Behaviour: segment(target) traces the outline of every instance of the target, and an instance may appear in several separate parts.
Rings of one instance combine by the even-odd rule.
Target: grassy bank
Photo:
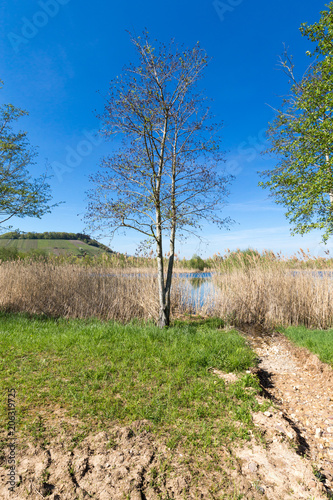
[[[250,411],[261,409],[254,396],[259,390],[257,379],[244,371],[255,363],[254,354],[236,332],[222,330],[220,320],[192,323],[178,323],[171,328],[162,331],[151,324],[141,326],[137,323],[123,325],[112,322],[102,323],[96,320],[56,320],[20,315],[0,314],[1,378],[2,394],[9,387],[17,390],[16,405],[19,432],[33,437],[42,443],[57,432],[57,417],[50,426],[46,423],[56,409],[67,415],[84,421],[82,435],[96,429],[105,429],[113,423],[126,424],[139,420],[147,420],[153,431],[165,437],[170,448],[180,445],[192,448],[198,446],[208,448],[225,445],[237,439],[247,439],[253,427]],[[225,372],[234,371],[240,374],[239,381],[226,385],[223,380],[212,373],[212,367]],[[6,410],[4,400],[1,406],[2,429],[5,428]]]
[[[303,326],[298,327],[280,328],[279,330],[288,338],[297,345],[304,347],[318,356],[321,361],[327,363],[333,367],[333,329],[327,330],[308,329]]]

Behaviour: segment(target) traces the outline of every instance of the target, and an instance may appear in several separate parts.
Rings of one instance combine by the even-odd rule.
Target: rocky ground
[[[70,435],[75,433],[78,422],[66,419],[60,410],[50,414],[50,425],[57,421],[58,434],[42,446],[35,443],[18,446],[17,485],[14,493],[8,492],[7,480],[8,470],[0,466],[0,499],[34,499],[49,498],[55,500],[87,499],[120,500],[247,499],[285,500],[290,499],[318,500],[332,498],[333,474],[333,370],[319,361],[316,356],[294,346],[280,334],[264,334],[256,329],[248,329],[244,334],[258,354],[259,367],[256,371],[262,383],[264,394],[258,400],[263,404],[268,397],[272,404],[270,410],[253,414],[254,422],[262,431],[265,436],[264,443],[259,443],[254,439],[244,447],[220,451],[214,458],[222,467],[223,473],[218,473],[213,467],[209,470],[201,470],[199,457],[189,460],[181,450],[171,452],[162,439],[158,439],[149,431],[149,422],[137,422],[129,427],[114,427],[87,437],[74,447],[70,447]],[[213,370],[215,376],[220,376],[231,383],[237,376]]]
[[[289,475],[297,472],[300,456],[306,466],[311,465],[315,476],[305,485],[318,489],[311,498],[320,498],[319,491],[333,499],[333,370],[308,351],[294,345],[280,333],[275,332],[268,334],[257,328],[249,328],[243,333],[259,357],[259,367],[257,372],[265,392],[265,397],[271,398],[273,405],[271,411],[254,415],[255,422],[264,429],[269,443],[267,457],[271,463],[275,464],[275,470],[280,472],[287,466],[285,481],[289,482]],[[281,455],[276,461],[274,457],[279,435],[285,436],[289,443],[294,449],[294,460],[285,461]],[[291,498],[307,498],[295,493]],[[253,458],[255,463],[255,451]]]

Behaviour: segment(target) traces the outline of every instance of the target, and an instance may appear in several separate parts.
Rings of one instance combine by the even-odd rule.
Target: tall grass
[[[137,274],[125,276],[121,273],[108,273],[104,267],[84,267],[73,264],[56,265],[49,262],[24,260],[20,261],[2,263],[0,267],[0,306],[2,310],[13,312],[27,312],[33,314],[43,314],[53,317],[62,317],[83,318],[94,317],[106,320],[114,319],[126,322],[135,317],[144,319],[155,318],[158,305],[153,276],[148,274],[138,278]]]
[[[283,259],[279,258],[271,252],[260,254],[254,251],[245,253],[241,252],[232,255],[231,262],[227,259],[218,264],[213,279],[216,287],[220,290],[219,303],[215,306],[220,316],[228,317],[230,322],[234,324],[260,324],[271,327],[275,326],[304,325],[310,327],[327,328],[333,325],[333,281],[331,272],[322,271],[320,277],[314,272],[316,259]],[[323,269],[321,259],[318,268]]]
[[[157,320],[159,307],[157,281],[156,273],[150,268],[117,268],[111,269],[107,266],[84,266],[77,264],[53,262],[43,260],[25,260],[3,262],[0,266],[0,309],[9,312],[27,312],[31,314],[43,314],[51,317],[80,318],[86,318],[93,317],[105,320],[115,320],[123,322],[127,322],[135,318],[146,320]],[[176,272],[173,279],[171,316],[198,312],[200,305],[196,308],[192,300],[192,292],[190,287],[183,284]],[[202,309],[206,311],[206,304],[202,304]]]
[[[205,297],[196,296],[193,286],[199,284],[182,279],[176,271],[173,277],[171,318],[189,314],[201,314],[207,316],[215,316],[225,319],[234,325],[246,324],[261,324],[268,327],[277,326],[304,325],[308,327],[328,328],[333,326],[333,281],[331,269],[331,259],[314,259],[301,252],[298,258],[284,259],[270,252],[259,253],[253,250],[229,253],[225,257],[216,256],[210,260],[215,288],[208,288]],[[129,267],[128,262],[125,267],[110,264],[110,260],[104,256],[104,262],[95,260],[92,265],[88,262],[66,261],[41,257],[0,263],[0,308],[5,311],[47,315],[52,317],[83,318],[94,317],[105,320],[129,321],[134,318],[156,320],[158,316],[158,297],[156,271],[152,259],[146,267]],[[315,269],[320,269],[322,278],[315,277]]]

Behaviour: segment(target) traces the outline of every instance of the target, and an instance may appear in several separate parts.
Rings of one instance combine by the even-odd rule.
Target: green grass
[[[15,239],[11,240],[5,239],[0,239],[0,248],[7,248],[16,249],[20,252],[28,252],[32,250],[40,250],[47,253],[80,255],[81,253],[86,252],[89,256],[98,255],[104,252],[102,249],[89,245],[82,241],[78,240],[73,241],[62,239]]]
[[[221,320],[214,320],[190,324],[179,322],[169,329],[161,330],[153,325],[103,323],[96,320],[57,320],[20,315],[0,314],[0,364],[2,392],[12,387],[17,390],[18,429],[40,439],[46,431],[43,414],[52,415],[53,408],[60,407],[88,424],[90,433],[92,428],[106,429],[111,423],[125,424],[144,419],[149,421],[153,431],[165,436],[171,449],[179,444],[212,448],[239,439],[249,439],[249,429],[254,430],[250,412],[264,408],[256,402],[255,395],[259,390],[257,378],[243,372],[255,363],[255,355],[236,332],[221,330]],[[240,372],[240,380],[227,386],[223,380],[212,373],[210,368]],[[5,400],[1,406],[1,420],[6,418]]]
[[[322,330],[308,329],[303,326],[291,327],[279,330],[287,336],[291,341],[300,346],[306,348],[317,355],[321,361],[330,364],[333,368],[333,329],[327,330]]]

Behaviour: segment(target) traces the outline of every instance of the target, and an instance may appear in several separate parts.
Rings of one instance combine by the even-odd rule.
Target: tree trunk
[[[164,283],[164,269],[162,247],[162,240],[160,237],[157,242],[157,252],[158,274],[158,280],[159,302],[159,311],[158,326],[163,329],[165,326],[169,326],[169,316],[170,318],[169,309],[166,303],[166,297]]]
[[[332,190],[327,194],[329,194],[330,202],[331,206],[333,206],[333,194]],[[326,156],[326,162],[329,166],[329,156],[326,152],[325,158]],[[330,168],[329,169],[329,173],[331,178],[332,178],[332,172]]]
[[[159,271],[158,275],[159,287],[159,311],[158,326],[161,328],[165,328],[163,327],[169,326],[170,320],[170,310],[166,302],[166,297],[165,290],[163,284],[161,286],[161,276]]]
[[[172,175],[171,196],[172,222],[170,236],[170,251],[168,265],[167,275],[165,288],[166,312],[169,324],[171,308],[171,290],[172,280],[174,261],[175,243],[176,223],[176,213],[175,190],[176,161],[176,140],[173,147]]]
[[[165,290],[166,306],[168,317],[170,317],[171,305],[171,297],[170,299],[171,291],[172,277],[174,261],[175,238],[175,224],[172,225],[172,226],[170,238],[170,254],[168,264],[168,268],[166,282]]]
[[[162,237],[161,210],[160,192],[162,172],[163,172],[165,144],[168,126],[168,114],[166,114],[164,121],[163,139],[162,140],[158,172],[156,179],[155,192],[154,191],[155,198],[156,220],[156,233],[157,251],[158,273],[159,303],[159,314],[158,325],[161,329],[169,325],[169,313],[166,306],[164,280],[164,267],[163,258]]]

